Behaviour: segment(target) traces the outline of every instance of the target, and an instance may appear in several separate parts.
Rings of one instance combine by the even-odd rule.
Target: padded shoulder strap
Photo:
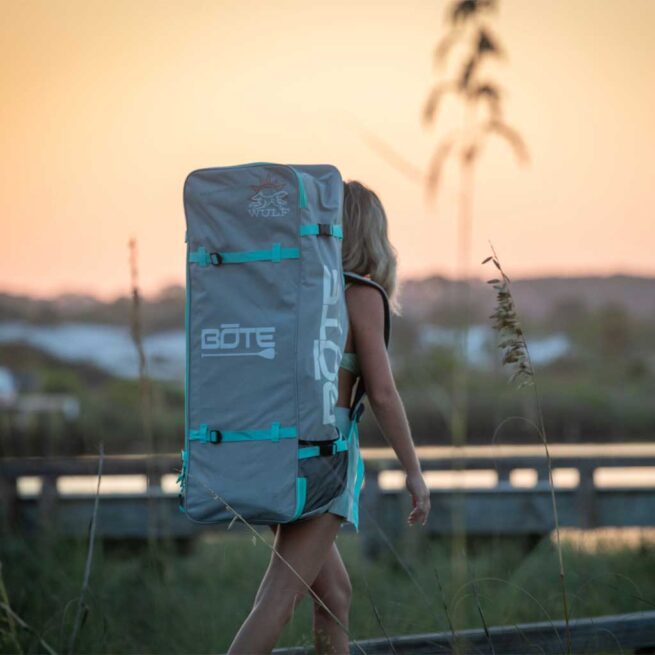
[[[377,288],[382,295],[384,308],[384,336],[385,344],[388,348],[391,330],[391,315],[388,295],[382,286],[370,279],[355,273],[349,272],[344,272],[344,280],[348,283],[359,283],[368,285]],[[355,396],[350,411],[350,419],[355,418],[358,422],[364,409],[363,402],[366,393],[364,376],[360,375],[356,384]]]

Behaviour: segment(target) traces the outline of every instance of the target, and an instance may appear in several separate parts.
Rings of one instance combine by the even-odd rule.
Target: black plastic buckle
[[[220,443],[222,440],[222,434],[220,430],[210,430],[209,433],[209,441],[212,443]]]
[[[319,456],[331,456],[334,450],[333,447],[333,442],[326,443],[319,443]]]
[[[223,259],[222,255],[218,252],[211,252],[213,253],[209,253],[209,258],[212,265],[217,266],[221,265],[223,263]]]
[[[318,223],[318,235],[321,236],[332,236],[331,224],[322,223]]]

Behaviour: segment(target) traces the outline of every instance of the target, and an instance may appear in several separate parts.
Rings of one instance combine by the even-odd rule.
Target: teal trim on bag
[[[298,208],[307,208],[307,200],[305,188],[300,173],[291,167],[294,172],[296,176],[298,184]]]
[[[268,261],[277,262],[288,259],[297,259],[301,256],[298,248],[282,248],[280,243],[274,243],[270,249],[264,250],[225,252],[218,252],[221,259],[221,264],[240,263],[263,261]],[[213,253],[208,252],[202,245],[195,251],[190,252],[189,257],[189,262],[198,264],[203,267],[210,265],[212,263],[211,256]]]
[[[202,245],[195,251],[190,251],[188,255],[188,261],[191,263],[195,263],[203,267],[207,266],[211,263],[209,257],[209,253]]]
[[[273,423],[270,429],[264,430],[219,431],[214,429],[210,429],[207,424],[201,424],[198,429],[191,430],[189,436],[189,440],[194,441],[200,441],[208,443],[239,442],[262,440],[269,440],[276,442],[283,438],[294,438],[298,435],[295,427],[281,427],[279,423]]]
[[[300,236],[311,236],[319,234],[319,224],[301,224],[299,231]],[[343,237],[343,230],[342,225],[338,224],[329,224],[330,235],[340,239],[344,238]]]
[[[184,489],[181,493],[182,497],[182,502],[178,506],[182,512],[186,512],[185,508],[183,504],[186,500],[186,479],[188,475],[189,460],[188,456],[189,450],[189,400],[190,378],[190,318],[191,290],[189,268],[188,263],[185,266],[185,422],[184,443],[183,457],[184,471]],[[186,248],[188,257],[190,248],[185,234]]]
[[[175,482],[179,485],[181,495],[184,494],[186,487],[186,475],[188,458],[188,454],[186,448],[181,450],[182,467],[180,472]]]
[[[298,459],[304,459],[319,455],[320,454],[320,450],[318,446],[309,446],[305,447],[300,447],[298,453]]]
[[[334,451],[335,453],[342,452],[348,450],[348,443],[346,439],[341,439],[334,444]]]
[[[294,514],[291,520],[296,520],[301,514],[303,510],[306,501],[307,485],[307,479],[304,477],[296,477],[296,506]]]
[[[358,455],[356,480],[355,481],[353,495],[353,524],[358,532],[359,512],[359,499],[365,471],[363,458],[358,446],[357,450]],[[355,421],[355,432],[354,437],[358,438],[358,431],[357,424]]]

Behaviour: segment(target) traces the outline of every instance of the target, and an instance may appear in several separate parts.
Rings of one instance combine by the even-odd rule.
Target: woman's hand
[[[408,524],[413,525],[418,522],[425,526],[431,505],[430,502],[430,493],[426,483],[422,474],[418,472],[407,474],[405,484],[406,488],[412,497],[413,508],[408,517]]]

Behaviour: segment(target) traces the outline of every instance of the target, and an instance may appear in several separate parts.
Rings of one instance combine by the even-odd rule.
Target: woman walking
[[[342,523],[349,522],[358,529],[358,482],[352,474],[360,462],[359,444],[356,439],[349,444],[347,485],[343,492],[331,502],[325,513],[291,523],[272,525],[275,549],[248,616],[232,642],[227,655],[249,655],[270,653],[299,600],[311,589],[314,603],[313,626],[317,653],[349,653],[347,629],[351,595],[350,579],[334,540]],[[338,380],[337,425],[347,435],[350,425],[349,411],[354,384],[360,375],[365,379],[367,398],[385,438],[394,450],[406,474],[406,488],[412,498],[413,507],[407,519],[409,525],[425,524],[430,510],[429,492],[421,471],[404,408],[393,379],[384,338],[384,304],[379,290],[366,284],[349,284],[346,289],[349,329]],[[386,213],[377,195],[359,182],[344,182],[343,238],[342,250],[343,270],[368,277],[387,291],[392,311],[397,314],[399,310],[396,299],[396,252],[388,240]]]

